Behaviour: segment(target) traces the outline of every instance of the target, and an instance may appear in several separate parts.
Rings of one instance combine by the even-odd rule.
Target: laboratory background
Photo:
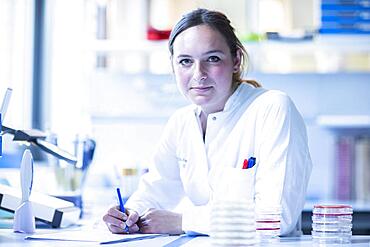
[[[74,167],[39,148],[26,142],[14,141],[12,135],[2,133],[2,156],[0,160],[0,184],[19,186],[19,167],[23,152],[27,148],[31,149],[35,162],[33,189],[46,194],[70,199],[87,214],[102,214],[115,200],[114,188],[120,185],[126,198],[135,190],[139,179],[147,170],[151,155],[170,115],[177,109],[188,104],[185,98],[178,92],[170,65],[167,43],[170,30],[183,14],[198,7],[203,7],[222,11],[229,17],[249,55],[248,68],[244,74],[246,78],[258,80],[265,88],[282,90],[292,98],[306,123],[313,168],[306,197],[306,203],[302,218],[303,233],[310,234],[312,207],[317,204],[339,203],[350,204],[353,208],[353,234],[370,234],[370,1],[328,0],[134,0],[0,0],[0,103],[8,87],[13,91],[6,114],[2,122],[4,126],[19,130],[39,129],[46,134],[46,139],[84,160],[80,166]],[[6,220],[13,218],[10,213],[0,210],[0,227],[7,227]],[[345,9],[349,2],[364,4],[362,9]],[[326,9],[328,3],[335,7]]]

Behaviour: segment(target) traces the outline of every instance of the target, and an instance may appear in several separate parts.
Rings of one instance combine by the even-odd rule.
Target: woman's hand
[[[119,210],[119,206],[114,206],[109,209],[107,213],[103,216],[103,220],[107,225],[109,230],[113,233],[128,233],[124,231],[126,224],[129,228],[129,233],[134,233],[139,231],[139,226],[138,228],[137,222],[139,218],[139,216],[137,212],[132,210],[126,209],[126,212],[124,213]]]
[[[182,227],[182,215],[165,210],[154,209],[150,209],[145,212],[143,216],[140,217],[138,224],[141,233],[151,233],[172,234],[183,234]]]

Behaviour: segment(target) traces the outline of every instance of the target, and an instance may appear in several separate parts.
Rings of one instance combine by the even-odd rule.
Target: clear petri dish
[[[211,222],[210,233],[212,245],[219,246],[240,246],[253,245],[257,242],[256,238],[255,215],[254,203],[246,201],[240,201],[236,202],[230,201],[216,201],[212,206],[210,224]]]
[[[351,231],[345,232],[337,232],[317,231],[313,231],[315,230],[311,231],[312,237],[314,242],[323,243],[340,243],[338,244],[350,243],[351,241],[352,232]]]
[[[211,213],[211,217],[222,217],[226,216],[231,217],[235,216],[236,217],[246,217],[253,218],[254,220],[255,216],[254,211],[240,210],[236,210],[218,209],[212,209]]]
[[[280,221],[273,221],[265,222],[267,221],[260,222],[256,221],[256,228],[257,230],[270,229],[280,229],[281,224]]]
[[[344,216],[353,214],[353,211],[352,206],[348,205],[315,205],[313,211],[313,215],[333,216],[340,216],[344,215]]]
[[[211,224],[242,224],[255,225],[255,223],[254,218],[242,217],[212,217],[210,221]]]
[[[280,241],[280,236],[279,238],[280,233],[280,229],[257,229],[256,232],[257,237],[261,243],[268,242],[268,243],[272,242],[276,242]]]
[[[256,230],[255,226],[242,225],[238,224],[234,225],[227,225],[223,224],[225,225],[213,225],[210,227],[210,231],[213,232],[242,232],[240,233],[247,232],[255,232]]]
[[[330,216],[324,215],[314,215],[316,214],[312,215],[312,219],[313,223],[345,223],[350,224],[352,221],[352,215],[335,215],[337,216],[329,215]]]
[[[272,207],[268,208],[260,209],[256,210],[256,220],[276,220],[281,218],[281,214],[282,212],[280,207]]]
[[[348,223],[350,224],[344,223],[346,224],[338,223],[313,223],[312,225],[312,229],[316,231],[337,232],[347,232],[351,231],[352,227],[352,224]]]
[[[215,232],[211,233],[211,237],[215,238],[224,239],[249,239],[254,238],[256,237],[256,233],[255,231],[247,232],[241,232],[223,231],[217,231],[219,232]]]
[[[281,213],[282,211],[282,207],[279,205],[267,205],[269,206],[260,207],[256,208],[256,212],[259,213]]]
[[[253,202],[251,201],[242,201],[244,200],[238,201],[230,201],[224,200],[226,201],[219,200],[217,201],[215,201],[212,206],[213,208],[217,208],[234,209],[239,209],[243,210],[247,209],[250,210],[254,210],[255,207]]]
[[[280,235],[280,228],[260,228],[256,229],[257,234],[261,235],[272,236],[276,236]]]

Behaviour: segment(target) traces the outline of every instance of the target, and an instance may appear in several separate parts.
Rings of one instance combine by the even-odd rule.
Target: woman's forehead
[[[179,34],[176,38],[173,44],[174,53],[190,52],[197,51],[214,50],[214,49],[223,51],[228,48],[225,38],[216,30],[207,25],[203,24],[189,28]]]

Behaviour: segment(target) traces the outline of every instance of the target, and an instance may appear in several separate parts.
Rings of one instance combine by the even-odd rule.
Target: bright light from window
[[[261,0],[259,3],[259,31],[261,32],[274,31],[280,32],[284,30],[285,28],[284,7],[282,2],[277,0]]]
[[[0,3],[0,98],[1,100],[7,87],[13,88],[13,92],[6,118],[3,123],[7,126],[11,126],[15,128],[24,129],[30,128],[31,122],[31,91],[32,74],[31,67],[32,61],[33,27],[33,1],[27,0],[1,0]]]

